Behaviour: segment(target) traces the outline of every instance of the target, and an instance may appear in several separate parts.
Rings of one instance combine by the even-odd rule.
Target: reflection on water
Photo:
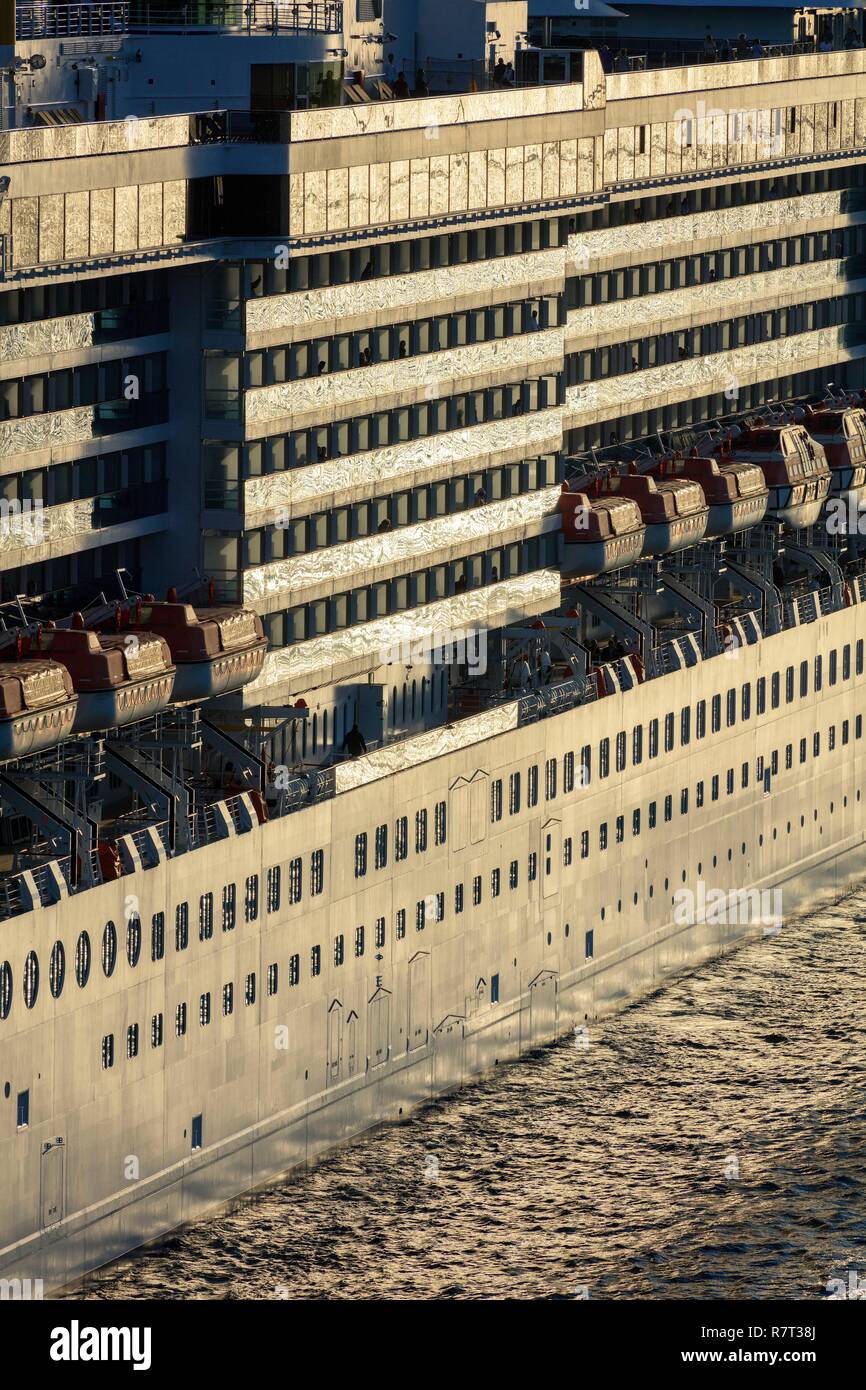
[[[570,1040],[511,1066],[395,1126],[375,1132],[236,1210],[175,1235],[91,1278],[85,1296],[100,1298],[574,1298],[602,1298],[821,1298],[830,1280],[863,1268],[866,1248],[866,890],[666,986],[649,999],[589,1029],[588,1045]]]

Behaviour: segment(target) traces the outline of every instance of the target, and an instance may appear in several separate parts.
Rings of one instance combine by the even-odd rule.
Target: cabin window
[[[361,832],[355,836],[354,874],[356,879],[365,876],[367,871],[367,836],[366,832]]]
[[[464,898],[464,887],[462,883],[455,885],[455,904],[454,906],[455,914],[459,914],[463,912]]]
[[[126,1040],[126,1055],[128,1060],[134,1059],[138,1055],[139,1045],[139,1029],[137,1023],[128,1026]]]
[[[110,1069],[114,1064],[114,1038],[113,1033],[103,1036],[101,1048],[102,1069]]]
[[[498,822],[502,817],[503,798],[502,793],[502,779],[495,779],[491,784],[491,807],[490,818],[493,823]]]
[[[209,990],[200,995],[199,1008],[199,1020],[202,1027],[209,1025],[211,1018],[211,996]]]

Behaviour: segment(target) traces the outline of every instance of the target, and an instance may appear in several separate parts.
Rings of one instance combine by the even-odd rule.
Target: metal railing
[[[16,37],[17,41],[48,38],[107,36],[126,32],[147,33],[170,29],[188,33],[214,29],[256,34],[306,33],[341,34],[343,26],[343,0],[201,0],[197,3],[163,4],[156,0],[110,0],[106,3],[82,4],[18,4],[16,11]]]
[[[709,47],[699,46],[673,46],[641,53],[632,53],[625,50],[612,51],[600,49],[602,64],[608,74],[623,73],[725,62],[747,61],[790,56],[809,56],[819,52],[844,51],[864,47],[861,42],[837,42],[826,48],[819,47],[811,40],[792,43],[770,43],[751,41],[739,46],[736,41],[722,40]]]
[[[17,41],[46,38],[105,36],[127,32],[129,3],[115,3],[47,5],[43,4],[25,5],[18,4],[15,11],[16,37]]]
[[[195,113],[189,116],[189,136],[191,144],[230,143],[288,143],[290,135],[289,112],[255,112],[236,110],[221,110],[210,112]]]

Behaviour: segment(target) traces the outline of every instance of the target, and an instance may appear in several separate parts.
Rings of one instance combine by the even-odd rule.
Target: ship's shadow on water
[[[866,1250],[866,891],[862,891],[681,978],[571,1039],[508,1066],[392,1126],[383,1127],[223,1214],[174,1234],[90,1278],[74,1297],[165,1299],[501,1299],[765,1299],[826,1297],[832,1279],[847,1287]]]

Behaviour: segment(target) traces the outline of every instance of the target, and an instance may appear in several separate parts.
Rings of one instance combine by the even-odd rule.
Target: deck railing
[[[18,4],[16,11],[16,37],[18,41],[51,38],[106,36],[131,32],[146,33],[174,30],[186,33],[223,30],[259,35],[264,34],[309,33],[332,34],[343,33],[343,0],[205,0],[184,4],[162,4],[157,0],[110,0],[106,3],[82,4]]]

